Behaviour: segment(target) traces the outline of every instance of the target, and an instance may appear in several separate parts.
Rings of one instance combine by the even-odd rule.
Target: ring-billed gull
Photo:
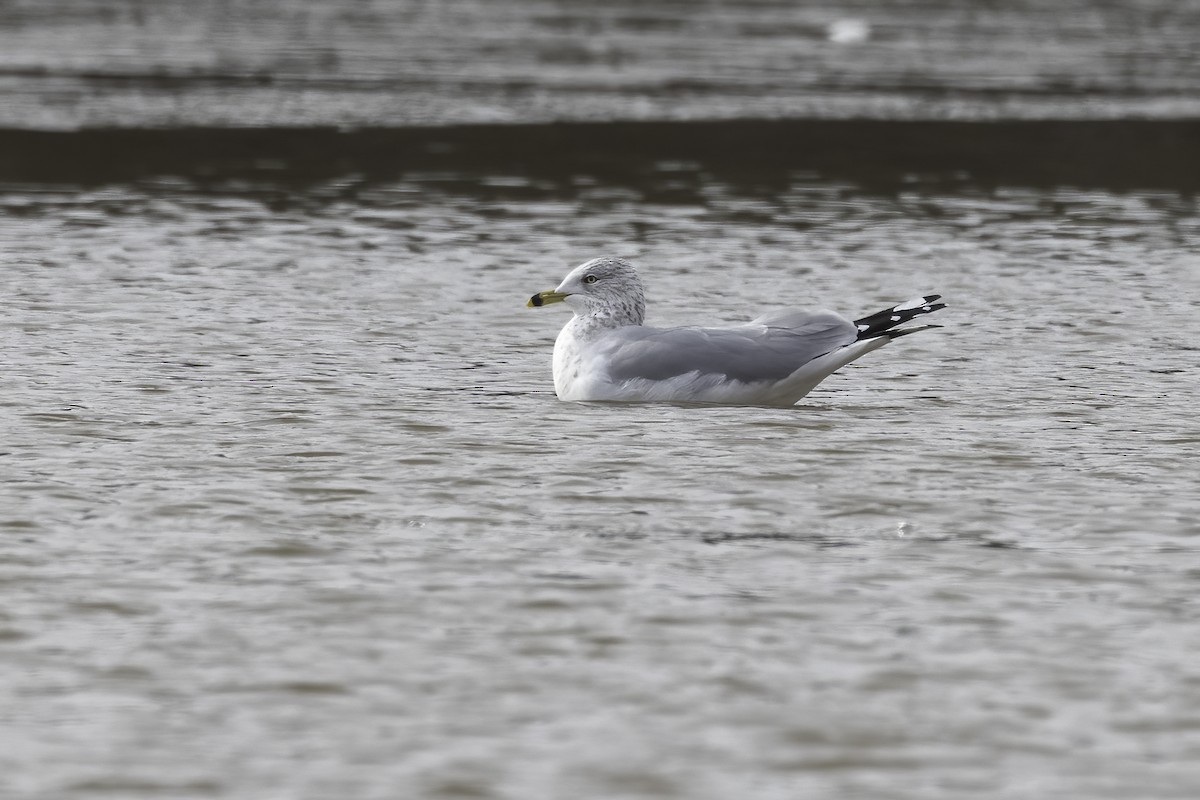
[[[719,328],[687,327],[665,329],[644,326],[645,306],[643,287],[634,266],[620,258],[605,256],[588,261],[572,270],[555,290],[535,293],[526,304],[532,308],[563,301],[575,313],[556,338],[553,360],[554,387],[560,400],[653,401],[790,406],[798,401],[837,369],[905,334],[940,326],[896,327],[917,316],[943,308],[939,295],[923,296],[853,321],[829,311],[786,310],[769,313],[743,325]]]

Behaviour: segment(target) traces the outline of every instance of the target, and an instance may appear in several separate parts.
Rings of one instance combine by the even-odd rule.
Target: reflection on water
[[[373,183],[350,175],[299,190],[263,183],[194,184],[175,179],[89,188],[9,186],[1,196],[5,289],[0,373],[3,708],[24,735],[8,743],[0,784],[10,796],[363,797],[739,797],[856,796],[1184,796],[1198,781],[1192,540],[1196,533],[1194,375],[1200,232],[1194,195],[1054,188],[949,189],[916,181],[883,194],[801,172],[735,181],[677,160],[658,164],[642,181],[444,171]],[[563,316],[523,309],[524,298],[584,258],[614,250],[642,265],[654,323],[734,322],[775,304],[825,305],[851,314],[927,290],[946,295],[945,330],[901,341],[833,377],[794,410],[561,403],[552,394],[548,354]]]

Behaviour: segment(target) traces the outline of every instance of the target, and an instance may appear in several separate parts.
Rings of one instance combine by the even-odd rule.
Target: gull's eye
[[[597,276],[589,274],[584,277],[584,283],[589,284],[594,284],[598,280]]]

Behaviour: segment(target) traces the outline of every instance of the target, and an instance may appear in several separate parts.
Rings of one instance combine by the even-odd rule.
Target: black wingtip
[[[923,295],[917,300],[911,300],[862,318],[855,321],[859,340],[873,338],[890,334],[894,329],[918,316],[934,312],[946,307],[945,303],[934,302],[941,298],[940,294]],[[905,332],[914,332],[925,328],[912,328]]]

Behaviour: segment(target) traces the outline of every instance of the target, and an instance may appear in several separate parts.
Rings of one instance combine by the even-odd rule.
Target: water
[[[1200,115],[1200,6],[1176,0],[1059,0],[1053,4],[954,0],[735,0],[607,0],[604,4],[540,0],[387,0],[277,0],[267,3],[178,0],[29,0],[5,4],[0,28],[0,127],[37,128],[319,125],[353,127],[570,120],[696,120],[761,118],[892,119],[1194,119]]]
[[[689,163],[662,163],[646,183],[431,172],[378,183],[353,176],[303,188],[241,181],[209,186],[168,179],[91,187],[8,185],[0,201],[5,282],[0,381],[0,670],[0,794],[16,798],[552,798],[1026,798],[1192,798],[1200,785],[1200,631],[1197,627],[1196,359],[1200,229],[1195,195],[1168,192],[954,187],[920,181],[882,193],[800,172],[766,183],[720,179]],[[823,305],[854,315],[930,290],[946,295],[945,329],[904,339],[842,371],[793,409],[559,403],[552,393],[549,352],[564,315],[522,306],[581,260],[608,251],[630,256],[644,269],[653,323],[736,322],[767,305]]]

